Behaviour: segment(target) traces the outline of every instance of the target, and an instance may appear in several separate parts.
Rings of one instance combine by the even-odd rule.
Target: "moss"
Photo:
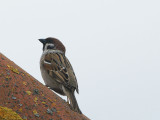
[[[36,110],[33,110],[34,115],[37,117],[39,117],[39,115]]]
[[[23,81],[23,85],[25,85],[26,87],[27,83],[28,82]]]
[[[8,68],[12,71],[17,74],[19,74],[19,71],[15,68],[13,66],[7,65]]]
[[[0,120],[23,120],[18,114],[11,109],[10,109],[6,107],[1,107],[0,105]]]
[[[42,102],[42,104],[46,104],[46,102]]]
[[[31,95],[31,91],[27,91],[25,92],[29,95]]]

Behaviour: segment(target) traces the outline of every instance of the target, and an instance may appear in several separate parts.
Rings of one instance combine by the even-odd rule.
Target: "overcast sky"
[[[84,114],[93,120],[160,120],[160,0],[24,0],[0,0],[0,51],[33,76],[39,81],[44,84],[44,83],[41,77],[39,66],[39,60],[42,53],[42,44],[37,40],[40,38],[55,37],[61,40],[66,47],[67,51],[66,55],[69,59],[73,67],[77,77],[79,85],[80,94],[76,95],[80,108]]]

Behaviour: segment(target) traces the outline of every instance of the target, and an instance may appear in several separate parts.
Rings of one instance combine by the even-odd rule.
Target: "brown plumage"
[[[76,90],[78,94],[78,91],[79,93],[77,80],[72,67],[69,61],[65,55],[65,52],[66,50],[64,46],[58,39],[54,38],[49,38],[45,39],[39,39],[43,44],[43,53],[41,57],[40,64],[41,73],[45,83],[47,87],[62,95],[66,95],[67,97],[67,101],[69,98],[70,104],[73,110],[79,113],[82,113],[81,110],[80,110],[76,99],[74,93],[75,89]]]

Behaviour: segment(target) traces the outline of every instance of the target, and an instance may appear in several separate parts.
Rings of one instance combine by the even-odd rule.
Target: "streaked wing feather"
[[[48,72],[48,73],[51,77],[64,85],[68,88],[69,88],[69,89],[73,87],[74,88],[77,90],[79,88],[77,88],[78,86],[76,78],[73,72],[72,66],[70,64],[68,60],[63,54],[59,53],[48,53],[45,57],[45,61],[47,62],[44,62],[44,66]],[[48,64],[49,63],[51,64]]]
[[[71,79],[74,79],[74,84],[76,85],[76,89],[77,93],[79,93],[78,84],[74,71],[72,67],[72,66],[67,58],[66,57],[66,61],[68,65],[69,69],[70,67],[69,71],[68,69],[69,75],[70,73],[73,78]]]

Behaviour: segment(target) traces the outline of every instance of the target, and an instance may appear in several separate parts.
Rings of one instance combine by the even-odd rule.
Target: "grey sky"
[[[83,113],[93,120],[160,120],[160,6],[160,0],[86,0],[21,0],[16,0],[12,1],[6,0],[4,1],[0,0],[0,51],[41,82],[43,83],[39,68],[39,61],[42,51],[42,44],[36,39],[45,38],[50,36],[59,38],[63,42],[66,47],[67,51],[66,55],[69,59],[75,71],[79,85],[80,93],[77,97],[79,105]]]

